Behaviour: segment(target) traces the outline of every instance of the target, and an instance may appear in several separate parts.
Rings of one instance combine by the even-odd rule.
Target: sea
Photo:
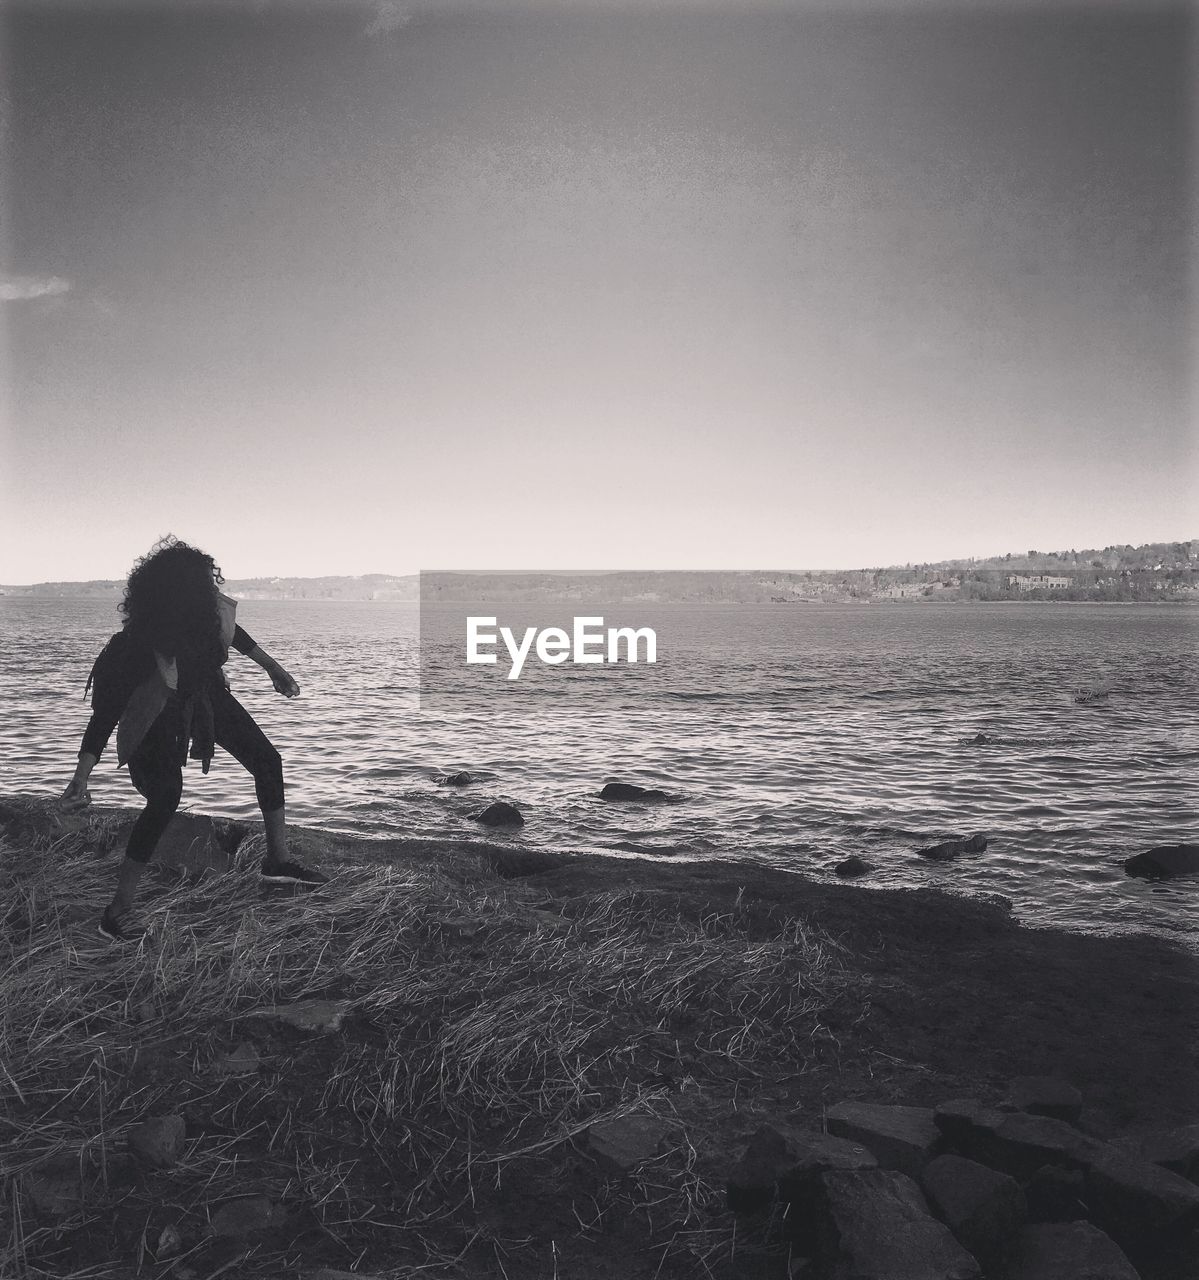
[[[624,858],[752,862],[832,881],[836,864],[853,853],[876,866],[862,883],[874,889],[933,886],[957,893],[1003,896],[1025,925],[1101,933],[1150,932],[1194,946],[1199,938],[1199,879],[1152,884],[1125,875],[1123,860],[1157,844],[1199,840],[1199,609],[1184,605],[1074,603],[640,604],[636,619],[660,637],[655,666],[538,667],[516,697],[492,685],[421,691],[421,608],[412,602],[244,601],[237,619],[300,682],[301,697],[282,699],[259,668],[235,652],[226,668],[232,688],[280,749],[286,770],[289,821],[340,832],[441,844],[481,841]],[[58,795],[69,779],[89,710],[82,691],[94,657],[120,622],[112,599],[0,597],[0,792]],[[256,812],[251,780],[234,760],[219,752],[207,777],[194,762],[185,773],[184,805],[197,812],[252,819]],[[111,745],[91,777],[96,804],[140,803]],[[916,849],[952,836],[985,834],[987,850],[941,864],[916,856]],[[598,797],[608,781],[627,781],[668,792],[667,804],[612,804]],[[485,832],[474,818],[494,798],[513,801],[526,818],[512,833]],[[453,661],[457,642],[430,605],[423,623]],[[464,769],[476,780],[464,789],[441,784],[444,776]],[[570,604],[545,609],[569,624]]]

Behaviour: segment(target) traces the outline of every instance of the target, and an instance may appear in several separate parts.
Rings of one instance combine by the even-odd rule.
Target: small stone
[[[633,1114],[624,1117],[598,1122],[587,1130],[589,1147],[600,1160],[621,1171],[628,1171],[639,1163],[656,1155],[664,1138],[670,1131],[670,1126],[655,1117],[642,1114]]]
[[[473,777],[468,771],[459,771],[442,778],[441,785],[457,787],[464,787],[470,785],[475,781]]]
[[[867,874],[875,869],[874,864],[856,855],[852,855],[834,866],[834,873],[840,878],[856,878]]]
[[[475,820],[483,825],[492,827],[513,826],[524,826],[524,819],[518,808],[513,804],[503,801],[495,801],[476,816]]]
[[[1054,1077],[1040,1076],[1022,1076],[1013,1080],[1009,1088],[1009,1099],[1019,1110],[1060,1120],[1076,1125],[1081,1117],[1082,1097],[1078,1090],[1066,1081]]]
[[[432,921],[447,933],[454,937],[468,940],[476,936],[484,927],[484,921],[476,917],[460,914],[455,915],[431,917]]]
[[[167,1224],[161,1229],[154,1250],[155,1260],[160,1262],[174,1256],[182,1250],[182,1238],[176,1227],[172,1224]]]
[[[231,1052],[218,1059],[215,1067],[218,1074],[234,1077],[256,1074],[260,1067],[260,1057],[255,1045],[247,1041],[242,1041]]]
[[[134,1127],[129,1134],[129,1148],[143,1162],[153,1167],[166,1168],[176,1163],[182,1151],[186,1130],[184,1118],[180,1115],[173,1114],[154,1118]]]
[[[1027,1205],[1019,1184],[1010,1177],[960,1156],[945,1154],[930,1161],[923,1171],[921,1185],[935,1214],[948,1226],[958,1241],[979,1260],[988,1261],[1000,1258],[1027,1218]]]
[[[845,1102],[830,1108],[826,1118],[827,1129],[833,1135],[849,1139],[866,1147],[877,1159],[882,1168],[899,1171],[917,1177],[929,1157],[939,1137],[931,1109],[914,1107]]]
[[[214,1236],[239,1238],[271,1229],[282,1224],[287,1218],[286,1212],[263,1194],[237,1198],[224,1204],[210,1217],[210,1227]]]
[[[563,933],[571,927],[571,920],[555,912],[539,908],[527,907],[512,917],[512,922],[519,928],[532,932]]]
[[[344,1019],[353,1007],[351,1002],[344,1000],[310,999],[282,1006],[271,1006],[249,1011],[246,1016],[261,1016],[280,1021],[304,1031],[315,1031],[327,1034],[339,1031]]]
[[[1009,1268],[1005,1273],[1007,1280],[1140,1280],[1137,1272],[1124,1254],[1110,1238],[1091,1224],[1082,1221],[1063,1224],[1045,1224],[1026,1227],[1016,1238]]]

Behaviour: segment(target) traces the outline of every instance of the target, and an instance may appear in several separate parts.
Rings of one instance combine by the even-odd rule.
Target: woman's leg
[[[174,708],[169,707],[155,722],[129,764],[131,780],[148,802],[131,829],[124,859],[119,869],[116,891],[107,911],[110,916],[119,917],[131,909],[142,874],[152,858],[159,841],[179,805],[182,789],[182,770],[178,756],[178,726]]]
[[[263,815],[268,861],[281,862],[287,857],[283,769],[280,754],[248,712],[227,690],[212,697],[215,742],[241,763],[253,775],[258,803]]]

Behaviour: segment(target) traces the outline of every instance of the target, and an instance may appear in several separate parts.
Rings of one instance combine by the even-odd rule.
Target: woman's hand
[[[75,777],[68,784],[61,797],[59,802],[62,808],[69,810],[74,810],[83,808],[92,803],[86,780]]]
[[[298,696],[300,692],[300,687],[293,677],[279,664],[274,663],[268,671],[275,689],[279,693],[290,698]]]

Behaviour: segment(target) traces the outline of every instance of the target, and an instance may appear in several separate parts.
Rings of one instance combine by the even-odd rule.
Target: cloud
[[[406,26],[411,19],[412,13],[408,6],[400,0],[379,0],[374,17],[365,29],[364,34],[371,38],[392,33]]]
[[[23,301],[61,295],[70,291],[71,285],[69,281],[57,276],[42,277],[26,276],[0,276],[0,301],[6,302]]]

